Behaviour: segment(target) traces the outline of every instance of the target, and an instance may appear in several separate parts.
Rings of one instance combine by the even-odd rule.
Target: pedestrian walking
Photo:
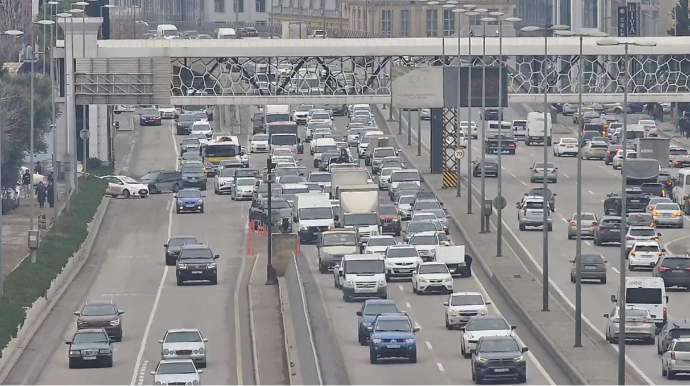
[[[466,266],[466,272],[468,277],[470,277],[472,276],[472,272],[471,268],[473,259],[469,254],[465,254],[464,259]]]
[[[47,189],[43,182],[39,182],[39,183],[36,188],[36,192],[35,192],[37,199],[40,208],[44,208],[44,206],[46,199],[47,193]]]
[[[46,190],[47,197],[47,201],[50,207],[53,208],[55,203],[55,195],[54,197],[55,191],[55,187],[53,181],[49,181]]]
[[[32,177],[31,172],[28,168],[27,168],[22,176],[22,189],[24,197],[24,198],[28,198],[30,195],[30,186]]]
[[[34,168],[34,173],[37,174],[42,174],[43,170],[43,166],[40,162],[36,162]]]

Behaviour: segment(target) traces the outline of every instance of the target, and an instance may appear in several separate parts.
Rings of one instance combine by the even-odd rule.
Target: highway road
[[[570,282],[571,259],[575,257],[575,241],[567,239],[567,221],[576,211],[577,172],[576,157],[554,157],[550,147],[547,156],[558,168],[558,184],[549,184],[551,190],[557,194],[553,231],[549,233],[549,272],[551,283],[567,300],[569,306],[574,308],[575,296],[575,284]],[[503,155],[503,194],[508,204],[503,214],[505,229],[517,238],[533,262],[541,269],[543,258],[543,237],[541,228],[530,228],[526,231],[519,231],[515,203],[533,186],[541,187],[541,183],[531,184],[529,180],[531,171],[529,167],[535,162],[543,160],[543,150],[541,146],[528,147],[520,142],[516,155]],[[583,282],[583,320],[599,331],[603,341],[605,322],[603,314],[611,312],[616,304],[610,303],[610,296],[617,293],[619,284],[619,271],[628,268],[620,263],[620,248],[613,246],[594,246],[590,239],[583,242],[583,253],[601,253],[608,261],[608,271],[607,284]],[[598,160],[582,161],[582,212],[591,212],[601,216],[603,212],[603,201],[608,193],[621,189],[620,173]],[[627,351],[628,361],[642,373],[651,384],[666,383],[661,374],[659,357],[654,346],[629,342]],[[661,228],[661,241],[672,252],[687,252],[690,239],[686,230]],[[690,293],[670,289],[668,309],[670,317],[681,318],[690,317]],[[559,116],[559,121],[566,125],[554,125],[554,142],[563,137],[577,137],[571,118]],[[497,197],[497,179],[486,178],[487,198]],[[524,109],[505,109],[505,120],[525,118]],[[429,137],[429,122],[425,120],[422,124],[422,145],[428,149]],[[472,144],[474,159],[481,154],[478,140]],[[475,197],[479,197],[480,178],[473,178]],[[628,275],[636,277],[652,275],[647,271],[635,271]],[[412,112],[413,133],[416,141],[416,112]],[[462,171],[465,176],[468,159],[462,160]],[[480,124],[478,108],[473,114],[474,121]],[[690,217],[685,216],[685,226],[690,225]],[[466,114],[464,110],[460,119],[465,120]],[[406,121],[406,112],[402,114]]]
[[[6,384],[125,384],[140,385],[154,383],[151,374],[161,357],[159,341],[169,328],[198,328],[207,340],[208,365],[201,377],[204,384],[253,384],[246,301],[235,302],[236,292],[245,288],[251,266],[245,262],[247,203],[232,202],[229,197],[214,196],[210,180],[205,214],[176,215],[174,210],[172,193],[164,193],[145,199],[113,199],[89,260],[50,314],[9,375]],[[76,318],[72,312],[79,310],[86,299],[113,299],[119,308],[125,311],[123,322],[124,340],[114,344],[114,367],[94,369],[68,369],[66,340],[70,340],[75,330]],[[165,267],[163,244],[173,235],[191,235],[210,246],[215,254],[220,254],[218,285],[194,284],[181,287],[176,286],[174,267]],[[179,138],[174,135],[172,121],[164,121],[161,127],[136,127],[136,140],[129,173],[136,178],[151,170],[176,168]]]
[[[316,248],[312,245],[302,245],[301,250],[307,259],[312,274],[318,282],[322,301],[328,315],[336,344],[340,349],[351,384],[471,384],[470,361],[460,356],[461,331],[447,331],[444,325],[444,307],[445,295],[433,295],[421,296],[413,295],[409,281],[399,281],[389,284],[389,299],[394,299],[399,307],[406,310],[414,322],[422,328],[418,336],[418,364],[403,363],[388,365],[370,365],[368,358],[368,349],[359,345],[356,335],[357,327],[356,311],[361,308],[361,303],[343,303],[340,291],[334,288],[332,274],[322,274],[318,272]],[[517,325],[519,336],[530,349],[528,368],[528,384],[568,384],[567,379],[525,328],[521,328],[518,318],[509,312],[493,289],[482,285],[489,280],[480,272],[472,278],[455,279],[456,291],[481,291],[499,307],[491,306],[491,313],[503,314],[510,324]],[[451,236],[456,244],[463,243],[456,228],[451,225]],[[312,161],[306,148],[301,163],[312,169]],[[256,154],[250,159],[253,164],[265,162],[266,154]],[[343,129],[347,122],[347,118],[336,118],[336,127]],[[381,203],[391,203],[383,191],[380,197]],[[474,270],[480,267],[473,265]]]

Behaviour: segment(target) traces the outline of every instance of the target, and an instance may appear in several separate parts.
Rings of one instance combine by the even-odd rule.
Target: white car
[[[477,138],[478,128],[477,124],[473,121],[469,125],[468,121],[461,121],[460,123],[460,127],[462,131],[466,134],[470,133],[473,139]]]
[[[467,324],[462,328],[463,332],[461,343],[461,354],[466,358],[471,358],[471,350],[475,349],[478,341],[482,337],[492,337],[511,336],[514,334],[515,326],[510,326],[503,317],[496,315],[488,315],[486,316],[477,316],[471,317]]]
[[[427,261],[431,261],[435,260],[436,249],[441,245],[441,241],[437,232],[431,231],[426,231],[413,234],[408,240],[408,244],[414,246],[417,250],[420,256],[423,260]]]
[[[388,190],[388,189],[390,185],[390,179],[391,175],[394,170],[402,170],[402,168],[396,167],[386,167],[381,170],[381,174],[378,178],[378,184],[379,190],[383,191]]]
[[[453,293],[453,277],[445,264],[437,262],[426,262],[418,265],[417,269],[412,273],[412,287],[413,293],[418,294],[434,292],[438,292]]]
[[[332,124],[332,120],[330,114],[324,110],[311,113],[313,112],[310,112],[309,116],[308,123]]]
[[[622,165],[623,157],[623,150],[618,150],[612,161],[612,166],[614,170],[618,170],[621,169]],[[637,158],[637,152],[635,151],[629,150],[625,152],[626,158],[627,159],[633,159]]]
[[[158,109],[160,115],[162,119],[172,119],[176,118],[179,114],[179,112],[177,108],[173,107],[159,107]]]
[[[235,168],[225,168],[220,170],[214,181],[214,194],[225,194],[232,193],[232,187],[234,186],[234,182]]]
[[[659,259],[666,250],[662,248],[657,241],[636,241],[633,245],[628,255],[628,270],[632,271],[639,268],[646,268],[653,269],[656,265]]]
[[[648,119],[641,119],[638,121],[638,125],[640,125],[644,126],[646,134],[649,137],[658,137],[658,133],[659,129],[658,126],[654,120]]]
[[[250,141],[250,153],[263,153],[268,152],[270,147],[269,144],[269,135],[265,134],[255,134]]]
[[[125,198],[135,197],[146,198],[149,196],[149,190],[147,185],[133,179],[131,177],[119,175],[112,175],[100,177],[108,182],[105,192],[106,195],[109,195],[114,198],[121,196]]]
[[[491,305],[491,301],[486,301],[481,293],[477,292],[457,292],[450,295],[448,301],[444,302],[445,310],[445,325],[448,330],[452,329],[456,327],[461,327],[467,324],[470,318],[477,315],[484,316],[488,314],[488,310],[487,305]]]
[[[458,142],[457,145],[459,148],[467,148],[467,142],[468,144],[467,138],[464,132],[461,132],[457,133],[458,138],[455,140]]]
[[[578,156],[579,152],[578,142],[577,138],[561,138],[558,142],[553,144],[553,155],[559,157],[566,155],[574,156]]]
[[[394,245],[389,247],[388,247],[385,253],[385,267],[387,280],[398,277],[410,277],[416,269],[423,261],[414,247],[407,245]]]
[[[206,367],[207,360],[206,353],[206,343],[208,339],[204,338],[198,329],[171,329],[166,332],[164,338],[158,341],[162,345],[161,354],[163,360],[178,359],[191,359],[197,367]]]
[[[252,177],[243,177],[237,179],[234,183],[231,192],[231,196],[232,200],[251,200],[253,196],[253,189],[256,182],[256,179]]]
[[[213,129],[209,122],[207,121],[196,121],[198,122],[194,122],[191,128],[191,133],[192,135],[197,134],[204,134],[207,139],[211,138],[213,133]]]
[[[200,375],[204,371],[197,369],[194,363],[191,359],[182,359],[178,360],[161,360],[157,365],[155,370],[149,373],[154,376],[154,385],[175,385],[179,384],[192,385],[200,385]]]
[[[371,235],[364,248],[364,253],[367,254],[374,254],[374,253],[383,255],[389,247],[398,244],[394,236],[390,235]]]
[[[645,226],[632,226],[628,228],[626,236],[626,249],[629,253],[632,250],[636,242],[645,241],[654,241],[658,242],[661,235],[661,233],[657,233],[655,227]]]

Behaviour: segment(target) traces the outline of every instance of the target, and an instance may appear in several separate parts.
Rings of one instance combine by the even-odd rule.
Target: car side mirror
[[[611,302],[615,302],[613,303],[617,302],[617,300],[616,295],[611,295]]]
[[[603,264],[604,262],[605,264],[609,262],[607,260],[603,260]]]
[[[662,253],[668,252],[667,251],[667,250],[663,248],[661,249]]]
[[[338,277],[343,277],[344,275],[345,274],[341,271],[339,271],[338,275],[340,276]]]
[[[529,351],[529,348],[527,347],[523,347],[521,350],[522,353],[525,353]]]
[[[420,327],[416,327],[418,326],[414,327],[413,331],[415,332],[419,332],[421,330]]]
[[[528,168],[531,170],[533,170],[533,167]]]
[[[74,315],[79,316],[82,314],[78,311],[76,311],[75,310]]]
[[[570,262],[568,263],[573,263],[576,261],[572,259],[568,261]]]
[[[71,341],[67,341],[65,342],[67,345],[71,345],[73,343]]]
[[[516,204],[516,208],[519,209],[520,209],[520,204],[518,201]]]
[[[150,371],[151,376],[152,375],[155,375],[157,373],[154,371]]]
[[[358,316],[362,316],[362,311],[356,311],[356,315]]]
[[[202,342],[206,342],[204,343],[208,342],[208,338],[202,338]]]
[[[606,313],[604,314],[603,315],[604,318],[609,318],[610,316],[610,314]]]
[[[511,325],[511,331],[513,331],[517,329],[517,326],[513,325]]]
[[[177,194],[174,194],[173,197],[174,198],[176,199],[178,197]],[[167,246],[167,245],[166,244],[166,246]]]
[[[164,246],[163,244],[164,248],[168,248],[168,244],[164,244]]]
[[[470,349],[470,354],[476,354],[476,349]]]
[[[124,310],[118,310],[118,315],[122,315],[126,312]]]
[[[220,258],[220,255],[214,255],[213,259],[215,260]]]
[[[669,296],[666,296],[666,301],[668,304],[669,300]]]
[[[662,233],[657,233],[657,236],[661,237],[662,235]]]
[[[448,303],[447,301],[442,304],[445,306],[449,306],[449,301]]]
[[[205,371],[202,369],[198,369],[197,372],[199,374],[203,373]]]
[[[158,343],[162,344],[165,342],[163,341],[165,340],[161,339],[157,341],[159,342]]]
[[[551,194],[555,197],[558,195],[555,193]]]

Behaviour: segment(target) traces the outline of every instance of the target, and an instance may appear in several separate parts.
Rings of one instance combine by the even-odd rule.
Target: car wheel
[[[174,193],[177,193],[180,189],[180,185],[177,183],[175,183],[172,189]]]
[[[675,378],[675,374],[671,371],[669,370],[668,369],[666,378],[669,380],[673,380]]]
[[[116,198],[119,196],[115,194],[112,194],[111,196],[112,198]]]
[[[123,192],[123,196],[126,200],[127,199],[130,197],[130,192],[128,190],[124,190]]]
[[[184,281],[180,278],[178,276],[177,280],[177,284],[178,286],[182,286],[184,283]]]
[[[553,228],[552,224],[548,224],[548,230],[549,232],[553,230]]]
[[[519,227],[520,231],[525,231],[526,229],[525,225],[521,223],[520,225],[519,223]]]
[[[662,366],[662,370],[661,373],[663,377],[666,377],[667,375],[667,371],[663,368],[663,364]]]
[[[416,287],[413,282],[412,287],[412,292],[415,294],[419,293],[418,292]]]
[[[167,266],[171,266],[175,265],[175,260],[169,259],[171,258],[166,257],[165,261]]]
[[[445,325],[446,329],[450,330],[452,329],[451,324],[450,326],[447,316],[445,319]]]
[[[150,194],[154,194],[159,193],[157,190],[157,189],[155,185],[151,185],[149,188],[149,192]]]
[[[567,240],[571,240],[575,237],[574,236],[568,233],[567,238],[569,239]]]

